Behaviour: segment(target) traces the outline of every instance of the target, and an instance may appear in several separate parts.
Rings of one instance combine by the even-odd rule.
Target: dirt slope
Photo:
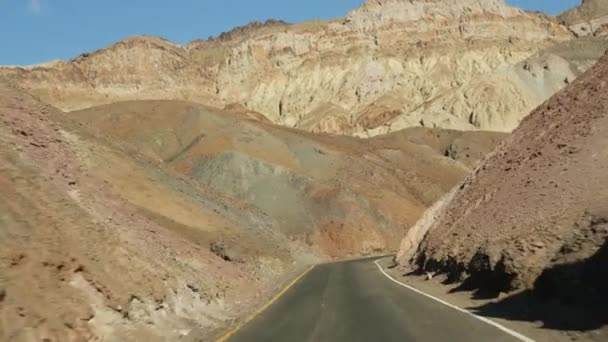
[[[110,141],[119,142],[153,159],[161,161],[174,170],[200,183],[258,208],[279,223],[278,229],[295,240],[305,242],[324,256],[339,257],[396,248],[395,239],[418,218],[424,209],[444,193],[466,173],[471,164],[453,161],[444,157],[448,147],[433,150],[427,146],[430,142],[403,139],[408,132],[383,139],[368,141],[346,137],[337,137],[308,134],[250,120],[242,120],[236,116],[196,104],[171,101],[137,101],[113,104],[70,113],[70,117],[93,130],[94,134]],[[488,144],[471,140],[471,144],[486,151],[500,140],[499,136]],[[480,155],[473,155],[470,160],[480,159]]]
[[[0,340],[54,340],[125,339],[174,340],[198,327],[206,331],[236,315],[288,267],[294,258],[283,239],[260,238],[273,231],[273,222],[252,208],[223,198],[167,170],[107,147],[78,133],[78,128],[56,120],[64,114],[22,92],[2,86],[0,91],[0,180],[2,191],[0,202],[0,292]],[[233,244],[228,247],[242,251],[241,262],[227,262],[210,250],[209,243],[220,239]]]
[[[586,307],[585,313],[595,312],[605,325],[606,297],[602,289],[606,282],[601,270],[607,260],[605,251],[608,234],[608,117],[608,99],[606,88],[608,81],[608,57],[603,57],[599,63],[573,83],[534,111],[511,136],[504,141],[461,185],[429,211],[403,242],[399,257],[401,264],[422,271],[446,274],[449,282],[465,281],[466,288],[496,295],[516,289],[534,289],[539,295]]]
[[[413,126],[476,130],[511,131],[529,111],[562,86],[566,77],[572,78],[572,70],[561,65],[529,75],[512,76],[516,64],[553,45],[574,38],[572,33],[546,16],[528,13],[506,5],[503,0],[436,0],[432,1],[376,0],[367,2],[340,19],[326,22],[308,22],[290,25],[282,22],[253,23],[209,40],[198,40],[183,46],[156,37],[133,37],[96,51],[83,54],[72,60],[21,68],[0,68],[0,78],[15,81],[44,100],[64,110],[72,110],[127,100],[184,100],[202,103],[220,108],[235,103],[263,115],[274,123],[308,130],[361,136],[366,137]]]

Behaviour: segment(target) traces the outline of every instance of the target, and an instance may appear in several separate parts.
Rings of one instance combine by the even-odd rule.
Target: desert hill
[[[187,102],[171,101],[134,101],[96,107],[75,113],[64,113],[9,85],[0,87],[0,181],[3,194],[0,204],[0,310],[0,338],[82,340],[96,338],[162,341],[184,337],[209,338],[217,328],[226,326],[269,296],[287,275],[311,263],[343,257],[380,253],[395,249],[405,229],[415,222],[424,209],[464,177],[475,162],[476,154],[468,151],[488,151],[503,138],[499,133],[480,138],[474,133],[432,130],[406,131],[367,141],[349,137],[311,134],[265,123],[256,119]],[[470,158],[443,155],[450,146],[467,152]],[[469,142],[467,134],[477,137]]]
[[[273,287],[280,276],[299,264],[312,262],[320,258],[307,248],[299,249],[280,233],[275,220],[248,204],[214,191],[141,155],[105,145],[55,109],[16,89],[2,86],[0,93],[0,179],[3,195],[0,201],[0,312],[3,318],[0,327],[0,339],[43,340],[131,339],[172,340],[200,330],[207,334],[224,322],[237,316]]]
[[[543,60],[523,61],[561,42],[568,42],[575,37],[566,27],[543,15],[528,13],[506,5],[502,0],[464,1],[445,0],[421,1],[387,0],[367,2],[343,18],[331,21],[290,24],[278,21],[250,24],[209,40],[197,40],[183,46],[156,37],[133,37],[97,51],[83,54],[73,60],[29,67],[0,69],[0,78],[18,83],[40,98],[63,110],[74,110],[126,100],[181,100],[201,103],[220,108],[236,103],[253,112],[260,113],[274,123],[319,132],[335,133],[367,137],[413,126],[476,130],[511,131],[528,112],[581,72],[559,56],[541,56]]]
[[[463,177],[475,161],[503,138],[501,134],[492,133],[486,134],[423,130],[416,141],[414,132],[405,131],[386,138],[368,141],[355,138],[311,134],[259,122],[191,103],[171,101],[131,101],[102,106],[70,113],[71,118],[87,127],[95,134],[163,163],[180,174],[254,206],[278,221],[280,231],[293,238],[305,241],[324,255],[341,257],[395,248],[392,243],[404,229],[415,222],[424,210]],[[444,158],[453,144],[453,149],[479,149],[466,155]],[[443,140],[434,150],[429,136]]]
[[[608,126],[606,86],[608,79],[608,57],[604,57],[597,65],[534,111],[522,122],[521,126],[481,163],[473,173],[447,196],[436,204],[410,232],[403,242],[399,257],[401,264],[417,270],[447,275],[448,282],[465,281],[467,289],[497,293],[530,288],[544,298],[584,308],[584,316],[569,316],[570,323],[561,326],[576,326],[581,320],[587,329],[605,324],[605,309],[606,297],[602,290],[607,281],[601,270],[606,261],[606,250],[608,202],[607,192],[608,178]]]

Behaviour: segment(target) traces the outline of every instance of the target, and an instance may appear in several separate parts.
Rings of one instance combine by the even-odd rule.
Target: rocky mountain
[[[480,157],[505,137],[500,134],[419,129],[407,130],[374,140],[311,134],[265,123],[253,114],[237,110],[237,114],[183,101],[133,101],[101,106],[66,114],[11,86],[0,85],[0,188],[0,340],[142,340],[211,339],[215,330],[227,326],[268,298],[292,273],[313,262],[394,251],[403,232],[416,221],[424,210],[465,176]]]
[[[435,0],[431,1],[375,0],[366,3],[339,20],[290,24],[278,21],[251,24],[208,40],[200,40],[181,46],[159,38],[147,37],[130,38],[98,51],[83,54],[72,60],[21,68],[1,68],[0,78],[18,83],[40,98],[64,110],[74,110],[117,101],[159,99],[192,101],[218,107],[236,104],[263,115],[274,123],[313,131],[354,135],[366,137],[393,132],[404,127],[419,126],[457,129],[511,131],[529,111],[581,73],[565,58],[540,53],[557,43],[570,41],[574,36],[566,27],[543,15],[527,13],[509,6],[501,0]],[[537,53],[542,54],[530,61],[523,61]]]
[[[606,251],[608,232],[608,98],[606,90],[608,79],[608,55],[594,67],[534,111],[522,122],[521,126],[481,163],[471,175],[442,200],[438,202],[410,232],[403,242],[399,258],[401,264],[422,271],[447,275],[447,282],[466,282],[466,289],[495,294],[530,288],[544,298],[584,308],[585,329],[603,326],[606,316],[606,296],[602,289],[607,283],[601,270],[608,261]],[[569,318],[571,322],[579,321],[575,314]]]

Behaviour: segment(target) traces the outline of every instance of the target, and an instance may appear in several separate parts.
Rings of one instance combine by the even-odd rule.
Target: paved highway
[[[301,341],[329,341],[334,342],[379,341],[422,341],[427,342],[444,341],[455,342],[464,341],[521,342],[522,340],[508,334],[499,329],[472,316],[454,309],[401,286],[388,278],[381,272],[372,259],[322,265],[314,268],[290,288],[270,306],[237,331],[232,333],[227,340],[231,342],[272,341],[296,342]]]

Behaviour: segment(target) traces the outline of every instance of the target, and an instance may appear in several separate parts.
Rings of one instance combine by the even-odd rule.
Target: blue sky
[[[343,16],[350,10],[361,4],[363,0],[171,0],[0,0],[0,40],[2,48],[0,52],[0,65],[25,65],[56,59],[69,59],[81,53],[103,47],[126,37],[139,34],[158,35],[179,43],[185,43],[191,40],[215,35],[251,21],[275,18],[293,22],[314,19],[325,19]],[[553,14],[578,4],[580,0],[506,0],[513,4],[527,9],[540,10]]]

